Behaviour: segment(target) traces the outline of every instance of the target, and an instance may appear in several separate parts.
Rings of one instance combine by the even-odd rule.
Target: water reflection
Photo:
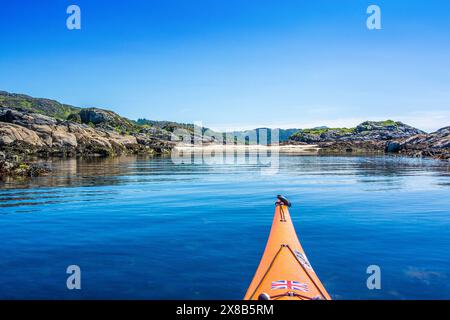
[[[0,298],[49,298],[238,299],[242,297],[260,259],[272,220],[274,195],[281,193],[288,195],[294,204],[291,212],[302,242],[315,269],[334,298],[364,299],[377,298],[436,298],[435,291],[443,298],[450,298],[450,284],[442,281],[443,277],[450,278],[450,242],[449,165],[441,161],[375,156],[302,156],[280,155],[278,172],[273,175],[262,174],[261,165],[242,161],[211,166],[206,163],[175,165],[170,158],[126,157],[103,159],[88,159],[52,160],[53,175],[29,180],[7,180],[0,184],[0,241],[3,253],[0,257]],[[83,266],[83,272],[95,286],[76,294],[65,289],[65,268],[73,262]],[[381,264],[386,290],[376,292],[367,290],[365,268],[371,264]],[[427,290],[415,290],[425,284]]]
[[[76,201],[86,202],[93,201],[106,201],[119,192],[110,187],[104,190],[98,187],[107,186],[111,187],[130,184],[166,184],[200,180],[209,175],[218,179],[231,179],[235,177],[250,175],[252,180],[263,179],[260,173],[261,166],[255,162],[250,164],[244,160],[235,161],[234,164],[210,164],[200,163],[176,164],[168,157],[128,156],[128,157],[76,159],[51,159],[52,175],[29,179],[8,179],[0,183],[0,207],[33,206]],[[401,177],[414,176],[434,176],[433,182],[436,186],[448,187],[449,165],[441,161],[381,156],[361,157],[280,155],[278,173],[273,177],[294,181],[302,176],[304,184],[308,182],[334,184],[358,183],[365,191],[393,191],[406,187],[407,181]],[[95,187],[95,189],[83,189],[68,191],[64,188]]]
[[[237,173],[248,171],[256,172],[262,167],[256,163],[249,164],[244,161],[238,160],[234,163],[218,164],[193,163],[185,164],[174,164],[169,157],[127,156],[129,157],[76,159],[50,159],[50,164],[53,169],[52,175],[30,179],[21,179],[8,178],[0,183],[0,189],[22,188],[112,185],[127,183],[133,176],[135,180],[145,182],[147,177],[168,176],[187,175],[194,176],[199,173],[206,174],[227,174],[232,172]],[[334,156],[308,156],[280,155],[279,167],[279,174],[312,175],[351,175],[365,177],[383,177],[383,180],[362,178],[358,181],[365,183],[372,183],[389,182],[391,177],[414,175],[436,175],[444,177],[448,176],[450,165],[444,162],[428,159],[418,159],[382,156],[363,157],[359,156],[350,157]],[[446,185],[445,181],[440,185]]]

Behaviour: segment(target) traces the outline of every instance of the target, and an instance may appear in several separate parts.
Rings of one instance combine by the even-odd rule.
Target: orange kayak
[[[290,204],[288,200],[279,195],[276,203],[275,212],[272,226],[266,247],[260,263],[244,298],[246,300],[332,300],[311,266],[299,241],[292,222],[289,211]]]

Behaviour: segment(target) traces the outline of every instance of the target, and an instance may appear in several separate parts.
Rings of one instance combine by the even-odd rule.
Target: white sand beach
[[[276,152],[283,153],[306,154],[317,153],[321,148],[316,145],[274,145],[270,146],[262,145],[244,145],[240,144],[236,145],[205,144],[201,145],[183,144],[179,144],[173,148],[178,151],[197,152],[236,152],[240,153],[251,152]]]

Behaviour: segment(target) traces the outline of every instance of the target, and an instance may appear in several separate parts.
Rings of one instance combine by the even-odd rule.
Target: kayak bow
[[[296,234],[289,212],[290,203],[283,196],[278,196],[278,200],[276,204],[274,217],[269,237],[263,256],[251,283],[244,298],[246,300],[331,300],[331,298],[315,273],[305,254]]]

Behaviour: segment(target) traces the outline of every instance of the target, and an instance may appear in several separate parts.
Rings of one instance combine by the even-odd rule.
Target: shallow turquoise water
[[[270,228],[276,194],[284,194],[294,203],[291,212],[299,237],[313,266],[332,297],[338,299],[450,299],[450,177],[448,164],[438,161],[385,157],[281,156],[278,174],[262,175],[261,165],[253,164],[174,164],[170,159],[124,158],[109,160],[70,160],[54,162],[55,176],[36,178],[32,182],[9,181],[0,184],[0,298],[58,298],[67,299],[90,298],[161,299],[241,299],[258,265]],[[67,290],[66,285],[66,267],[75,264],[82,269],[82,290]],[[382,269],[381,290],[368,290],[366,286],[366,267],[376,264]]]

